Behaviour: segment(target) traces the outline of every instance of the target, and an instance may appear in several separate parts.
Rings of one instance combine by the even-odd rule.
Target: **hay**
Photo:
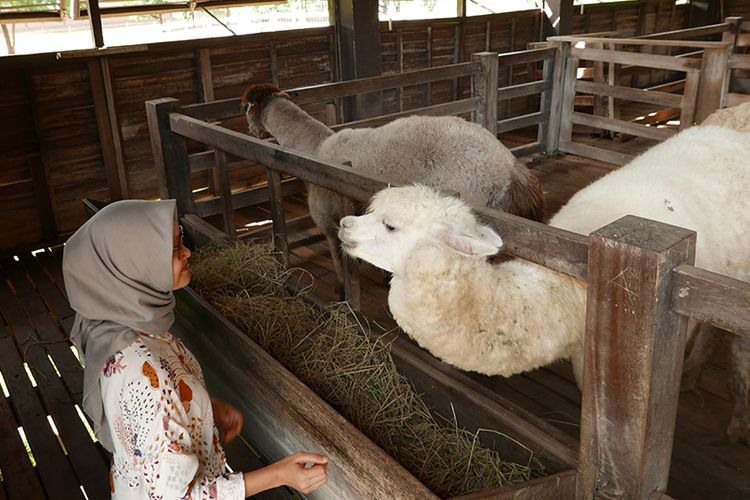
[[[193,286],[226,317],[241,329],[440,497],[451,497],[527,480],[541,474],[541,466],[530,451],[529,464],[521,465],[503,460],[497,453],[478,444],[479,432],[472,433],[456,425],[455,418],[441,421],[434,417],[408,381],[397,372],[391,357],[389,344],[371,334],[368,325],[359,324],[353,315],[333,306],[324,311],[307,303],[304,297],[310,291],[308,287],[295,295],[288,292],[285,286],[287,279],[305,272],[299,269],[285,270],[273,256],[270,245],[240,243],[229,247],[210,247],[197,253],[192,267]]]

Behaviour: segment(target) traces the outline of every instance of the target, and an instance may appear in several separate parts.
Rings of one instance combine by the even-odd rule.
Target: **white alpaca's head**
[[[428,244],[440,244],[463,256],[486,256],[495,254],[503,245],[499,235],[489,227],[479,224],[468,206],[457,198],[442,195],[433,189],[419,185],[383,189],[372,198],[367,212],[361,216],[348,216],[341,219],[339,234],[343,249],[349,254],[395,274],[402,272],[406,260],[416,247]]]

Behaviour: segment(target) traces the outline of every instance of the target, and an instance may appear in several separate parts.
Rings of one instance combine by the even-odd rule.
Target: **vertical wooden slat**
[[[179,100],[172,98],[164,98],[145,102],[150,136],[155,165],[159,181],[159,190],[161,198],[176,198],[179,215],[193,212],[194,202],[192,194],[191,174],[185,139],[171,131],[169,120],[170,113],[179,113],[181,109]]]
[[[554,71],[555,63],[554,56],[550,57],[549,56],[544,58],[543,67],[543,80],[545,83],[545,90],[541,93],[540,111],[543,117],[543,121],[539,124],[538,128],[537,139],[543,151],[547,151],[547,144],[551,115],[551,108],[553,89],[555,84],[554,79]]]
[[[605,79],[604,76],[604,63],[601,61],[593,61],[593,81],[598,84],[603,84]],[[593,113],[597,116],[604,116],[604,96],[594,95],[593,98]],[[600,43],[592,43],[586,45],[596,49],[603,49],[604,44]]]
[[[719,108],[721,104],[722,90],[724,86],[724,80],[726,73],[728,58],[731,51],[731,46],[728,42],[725,47],[719,48],[705,48],[702,61],[700,82],[698,94],[698,101],[695,118],[695,122],[698,124],[702,123],[709,115]]]
[[[551,154],[555,153],[559,150],[562,104],[565,93],[563,76],[566,63],[570,49],[570,44],[562,42],[552,42],[556,50],[552,81],[553,83],[551,94],[550,114],[547,140],[546,153]]]
[[[99,0],[87,0],[88,14],[90,22],[94,44],[95,47],[100,48],[104,46],[103,32],[100,8],[99,5]]]
[[[695,250],[695,232],[632,216],[626,216],[593,233],[589,238],[588,282],[579,471],[576,498],[647,498],[653,491],[666,491],[675,425],[686,330],[687,318],[671,311],[672,269],[682,263],[693,263]]]
[[[473,95],[479,99],[480,103],[475,113],[474,121],[482,125],[494,135],[497,135],[497,105],[498,73],[498,54],[490,52],[474,53],[472,59],[482,65],[482,73],[473,75],[472,79]]]
[[[693,125],[697,104],[698,92],[701,73],[696,69],[687,71],[681,104],[680,123],[679,129],[683,130]]]
[[[565,71],[563,75],[564,83],[563,82],[564,94],[562,101],[560,114],[559,139],[560,143],[566,143],[571,141],[572,137],[572,114],[574,110],[576,92],[575,88],[577,71],[579,59],[569,55],[566,59],[566,64]]]
[[[236,235],[234,217],[234,210],[232,196],[232,192],[226,153],[220,150],[215,150],[215,156],[216,166],[211,170],[214,172],[215,184],[217,191],[217,195],[221,197],[222,201],[222,215],[225,232],[234,238]]]
[[[276,43],[273,41],[269,41],[269,53],[272,83],[277,86],[279,85],[278,70],[278,62],[277,58]]]
[[[274,245],[280,261],[284,266],[288,266],[289,260],[289,253],[285,214],[283,203],[283,197],[280,172],[270,169],[266,169],[273,225]]]
[[[396,68],[399,73],[403,71],[403,38],[402,29],[399,27],[397,27],[396,32],[396,39],[395,43],[396,55]],[[400,86],[396,88],[397,92],[398,110],[399,112],[403,111],[403,87]]]
[[[619,119],[619,109],[615,100],[614,96],[609,96],[607,100],[607,116],[612,119]],[[617,85],[617,81],[616,64],[612,62],[608,63],[608,68],[607,81],[609,85],[613,86]],[[616,50],[616,46],[610,43],[609,50]]]
[[[118,167],[112,133],[112,127],[109,114],[102,67],[102,58],[96,58],[88,61],[89,80],[97,123],[98,134],[102,152],[102,159],[106,174],[110,201],[115,201],[123,198],[124,180]]]
[[[210,53],[210,49],[200,49],[195,52],[200,86],[200,94],[199,98],[204,102],[209,102],[215,100]],[[222,174],[221,169],[218,165],[219,154],[215,155],[218,164],[210,170],[210,175],[208,180],[209,188],[209,192],[214,195],[220,196],[223,189],[222,182]],[[232,222],[231,233],[227,226],[228,217],[224,217],[225,230],[231,234],[235,233]]]
[[[461,61],[462,35],[462,23],[460,23],[455,26],[454,30],[453,63],[456,64]],[[452,99],[453,101],[457,100],[460,92],[460,79],[456,78],[452,80]]]
[[[722,40],[730,45],[729,54],[733,53],[736,45],[739,32],[739,26],[742,19],[743,18],[734,16],[735,17],[726,17],[725,22],[730,24],[730,27],[722,33]],[[725,73],[723,81],[720,102],[720,107],[722,108],[728,106],[726,101],[730,86],[732,74],[732,68],[727,64],[725,68]]]
[[[214,101],[214,93],[211,62],[210,55],[210,50],[204,48],[196,51],[196,57],[198,73],[200,85],[200,97],[203,102]]]
[[[102,71],[109,122],[111,130],[111,136],[114,149],[115,159],[121,187],[121,194],[123,198],[129,198],[130,195],[124,154],[121,135],[114,97],[114,92],[108,56],[100,58]]]
[[[426,30],[426,58],[427,68],[432,68],[432,27],[428,26]],[[426,106],[429,106],[431,103],[431,82],[428,81],[426,84],[427,95],[426,96]]]

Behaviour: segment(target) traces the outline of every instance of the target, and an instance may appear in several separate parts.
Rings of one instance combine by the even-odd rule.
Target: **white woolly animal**
[[[541,220],[543,213],[541,188],[535,176],[523,165],[488,131],[479,125],[456,117],[435,117],[415,116],[399,119],[378,128],[346,129],[336,133],[309,115],[290,100],[288,95],[271,85],[263,84],[248,88],[243,96],[251,134],[271,133],[281,145],[302,151],[333,163],[350,163],[352,168],[381,176],[392,184],[402,184],[415,181],[457,193],[469,203],[486,206],[536,220]],[[308,202],[311,216],[328,240],[340,287],[343,276],[339,244],[336,234],[341,217],[354,212],[353,207],[343,207],[339,196],[333,192],[314,185],[308,185]]]
[[[720,126],[744,132],[750,132],[750,101],[739,105],[717,110],[706,118],[700,126],[711,125]]]
[[[582,380],[586,283],[520,259],[491,266],[484,257],[500,249],[501,239],[493,230],[478,223],[465,203],[420,186],[385,189],[374,196],[366,215],[342,218],[339,236],[346,252],[393,273],[388,300],[392,314],[402,329],[437,357],[462,369],[507,376],[535,368],[562,358],[571,358],[577,382]],[[696,266],[744,280],[750,279],[750,179],[750,134],[714,127],[693,127],[658,145],[620,169],[605,176],[576,194],[552,219],[549,224],[586,235],[630,213],[698,231]],[[735,406],[733,437],[750,437],[747,396]]]

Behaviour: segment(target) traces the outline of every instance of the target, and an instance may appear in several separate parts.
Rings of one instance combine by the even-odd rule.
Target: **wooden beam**
[[[580,500],[594,498],[646,498],[654,491],[666,491],[675,425],[687,324],[687,319],[670,309],[673,269],[680,264],[694,262],[696,232],[632,216],[626,216],[591,234],[589,241],[589,271],[586,322],[585,355],[581,424],[581,442],[577,496]]]
[[[266,169],[273,226],[273,243],[279,260],[284,267],[288,267],[289,261],[289,249],[286,226],[285,212],[283,204],[283,197],[281,181],[281,172],[269,168]]]
[[[723,47],[719,48],[706,48],[704,51],[701,69],[701,73],[696,112],[694,121],[698,124],[702,123],[710,114],[720,108],[725,79],[729,76],[727,69],[727,62],[732,49],[731,44],[727,44]]]
[[[87,0],[88,8],[87,12],[91,27],[94,46],[98,48],[104,47],[104,41],[100,7],[99,6],[99,0]]]
[[[178,113],[181,109],[179,100],[171,98],[146,101],[146,110],[153,155],[159,181],[159,192],[162,199],[176,198],[178,210],[179,215],[194,212],[194,202],[192,192],[190,163],[184,138],[172,131],[170,124],[170,113]]]
[[[546,153],[553,154],[559,150],[562,106],[564,99],[564,84],[565,66],[569,55],[570,47],[570,43],[554,43],[555,55],[554,64],[552,72],[552,84],[550,103],[550,109],[547,138],[546,139]]]
[[[750,339],[750,310],[747,306],[750,302],[750,283],[725,276],[685,264],[675,268],[674,285],[672,290],[671,307],[677,312],[714,325]]]
[[[102,152],[102,161],[104,165],[106,174],[110,201],[122,200],[124,184],[116,157],[114,142],[112,135],[112,125],[108,111],[109,107],[103,78],[102,59],[93,59],[88,61],[89,80],[97,123],[98,134]]]
[[[630,162],[635,157],[628,154],[589,145],[567,141],[561,141],[559,147],[559,151],[597,160],[622,166]]]
[[[493,135],[497,136],[497,102],[498,94],[497,90],[498,72],[498,60],[497,53],[489,52],[484,52],[473,54],[473,61],[481,64],[481,73],[473,75],[472,84],[473,96],[479,99],[480,103],[474,117],[474,121],[489,130]]]
[[[651,127],[637,123],[598,116],[577,112],[573,112],[570,118],[571,124],[577,124],[625,134],[654,139],[662,141],[667,139],[676,133],[675,129]]]
[[[114,150],[114,156],[117,167],[118,178],[120,183],[120,191],[122,198],[129,198],[130,194],[121,134],[114,96],[114,91],[108,56],[100,58],[105,92],[104,93],[106,100],[112,143]]]
[[[513,484],[496,489],[481,491],[453,498],[450,500],[560,500],[574,497],[576,480],[577,475],[575,470],[570,470],[517,484]]]
[[[571,48],[571,56],[575,56],[583,60],[598,61],[620,64],[627,64],[642,67],[647,67],[659,69],[665,69],[684,72],[690,69],[696,69],[701,67],[701,61],[696,59],[683,58],[679,58],[671,56],[639,53],[611,50],[584,48]]]
[[[569,35],[572,31],[573,5],[573,0],[546,0],[545,10],[543,12],[543,35],[546,38],[552,35]]]
[[[609,96],[614,98],[647,103],[665,107],[680,107],[683,96],[668,93],[621,86],[598,83],[581,80],[576,80],[576,89],[578,92],[600,96]]]
[[[337,0],[334,4],[340,74],[343,80],[351,80],[380,75],[382,71],[380,33],[378,13],[379,0]],[[382,99],[380,93],[370,93],[356,98],[344,100],[345,114],[345,121],[350,121],[382,114]]]
[[[225,232],[232,237],[235,237],[235,229],[234,210],[231,183],[226,153],[218,149],[214,152],[216,167],[211,171],[215,174],[213,182],[215,187],[216,193],[222,201],[222,217]]]

